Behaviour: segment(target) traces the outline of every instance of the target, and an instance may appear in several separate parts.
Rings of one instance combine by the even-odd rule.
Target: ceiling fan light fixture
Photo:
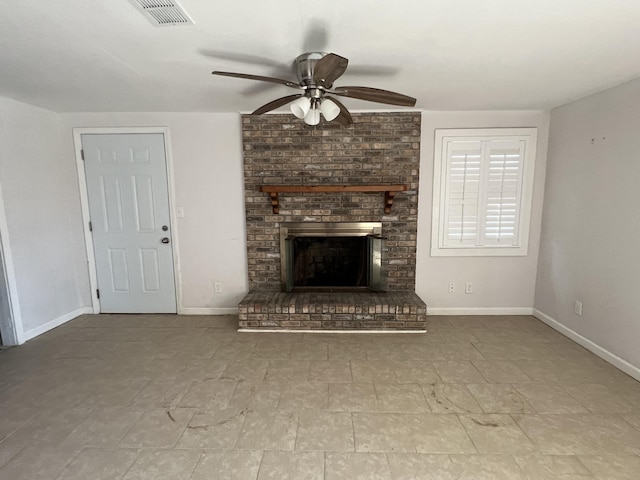
[[[314,126],[319,124],[320,120],[320,110],[314,105],[307,113],[304,118],[304,122],[308,125],[310,125]]]
[[[291,111],[297,118],[302,119],[306,117],[311,108],[311,102],[309,98],[303,96],[291,103],[290,108]]]
[[[340,109],[336,103],[329,99],[323,99],[320,105],[319,109],[322,114],[327,121],[331,121],[335,119],[340,113]]]

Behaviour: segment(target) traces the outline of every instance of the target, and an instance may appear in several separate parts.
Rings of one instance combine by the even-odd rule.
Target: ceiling
[[[361,85],[397,91],[418,98],[416,107],[431,110],[548,109],[640,76],[640,0],[410,0],[325,0],[319,3],[300,0],[239,1],[179,0],[196,25],[156,27],[128,0],[4,0],[0,10],[0,95],[60,112],[149,111],[229,112],[250,111],[267,102],[294,92],[286,86],[210,75],[213,69],[296,79],[290,65],[294,58],[305,51],[331,51],[350,59],[350,67],[336,85]],[[352,109],[386,108],[381,104],[345,99],[345,104]]]

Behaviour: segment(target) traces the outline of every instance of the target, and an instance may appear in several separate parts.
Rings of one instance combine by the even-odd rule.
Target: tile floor
[[[532,317],[428,317],[428,334],[296,334],[236,333],[236,317],[188,317],[153,315],[83,316],[22,346],[0,352],[0,479],[162,480],[259,479],[365,480],[453,479],[522,480],[569,479],[640,479],[640,384]]]

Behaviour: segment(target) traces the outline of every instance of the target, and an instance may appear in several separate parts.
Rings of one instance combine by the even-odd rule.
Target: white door
[[[82,144],[100,303],[101,313],[176,313],[175,283],[165,150],[163,134],[82,134]]]

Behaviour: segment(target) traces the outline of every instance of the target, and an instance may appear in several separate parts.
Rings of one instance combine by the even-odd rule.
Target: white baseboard
[[[238,315],[238,307],[229,308],[225,308],[213,307],[209,308],[189,307],[184,307],[180,309],[179,314],[184,315]]]
[[[44,324],[30,330],[23,332],[22,337],[23,342],[27,341],[59,326],[83,314],[93,314],[93,307],[82,307],[74,311],[58,317]]]
[[[533,315],[540,320],[551,327],[590,351],[599,357],[626,373],[640,382],[640,368],[635,366],[592,341],[564,325],[541,311],[534,309]]]
[[[439,316],[440,315],[532,315],[534,309],[531,307],[483,307],[461,308],[454,307],[450,308],[447,307],[443,308],[434,308],[427,306],[427,315]]]

